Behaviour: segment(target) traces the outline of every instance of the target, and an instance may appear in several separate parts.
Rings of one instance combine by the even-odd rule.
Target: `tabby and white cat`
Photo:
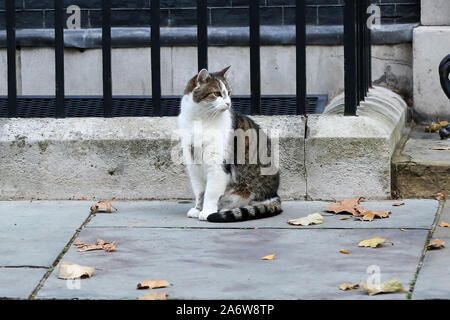
[[[262,174],[261,169],[268,166],[261,164],[260,157],[256,152],[260,149],[255,146],[250,146],[250,139],[245,140],[245,161],[236,161],[237,151],[234,132],[240,128],[243,132],[254,130],[258,136],[258,143],[263,140],[267,145],[267,150],[271,151],[271,142],[252,119],[233,110],[231,106],[231,89],[226,77],[229,67],[218,72],[210,73],[204,69],[188,81],[181,103],[181,112],[178,119],[184,158],[187,164],[187,169],[195,196],[195,207],[187,212],[188,217],[215,222],[231,222],[262,218],[272,216],[282,212],[280,199],[277,193],[279,185],[279,173],[277,168],[272,174]],[[198,161],[198,148],[200,148],[200,161]],[[250,162],[249,159],[258,159]]]

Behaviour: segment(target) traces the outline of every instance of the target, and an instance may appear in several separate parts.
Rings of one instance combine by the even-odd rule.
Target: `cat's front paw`
[[[192,208],[188,211],[187,216],[190,218],[198,218],[201,212],[197,209],[196,208]]]
[[[199,219],[199,220],[203,221],[207,221],[208,216],[212,214],[213,213],[215,212],[207,211],[203,210],[198,217]]]

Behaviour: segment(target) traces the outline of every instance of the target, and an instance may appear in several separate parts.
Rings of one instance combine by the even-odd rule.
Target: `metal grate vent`
[[[151,96],[117,96],[113,98],[112,111],[113,117],[135,117],[152,116],[152,101]],[[55,98],[50,96],[22,96],[18,98],[18,117],[25,118],[55,118]],[[66,117],[103,117],[103,98],[98,96],[86,96],[82,97],[74,96],[65,98]],[[296,96],[279,96],[263,96],[261,100],[261,115],[296,115]],[[164,116],[177,116],[179,112],[180,96],[166,96],[161,99],[161,109]],[[311,95],[307,97],[308,102],[307,111],[308,114],[318,114],[323,113],[328,98],[327,95]],[[234,108],[240,112],[246,114],[250,114],[250,105],[251,101],[250,96],[236,96],[232,98]],[[6,118],[8,112],[7,97],[0,95],[0,118]]]

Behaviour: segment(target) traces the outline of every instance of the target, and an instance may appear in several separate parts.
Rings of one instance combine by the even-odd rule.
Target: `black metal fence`
[[[179,111],[179,97],[161,95],[161,73],[160,62],[161,58],[160,27],[160,0],[151,0],[151,58],[152,96],[112,96],[111,35],[111,0],[102,0],[102,33],[103,95],[98,97],[92,96],[66,96],[64,80],[64,8],[62,0],[54,0],[55,16],[55,97],[47,97],[17,96],[16,71],[16,17],[15,0],[6,0],[7,57],[8,73],[8,96],[0,99],[0,117],[86,117],[90,116],[103,117],[130,116],[176,116]],[[234,107],[247,114],[288,114],[305,115],[309,113],[320,113],[318,106],[324,103],[324,96],[308,96],[306,92],[306,0],[296,0],[296,96],[261,96],[260,46],[260,27],[259,0],[249,0],[250,56],[250,82],[251,96],[236,96],[233,100]],[[346,98],[345,115],[355,115],[357,106],[365,97],[371,84],[371,67],[370,32],[366,23],[369,0],[345,0],[345,84]],[[208,64],[207,0],[197,0],[197,13],[198,69],[207,68]]]

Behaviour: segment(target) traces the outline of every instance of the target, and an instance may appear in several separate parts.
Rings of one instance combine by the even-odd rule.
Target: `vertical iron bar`
[[[7,49],[8,91],[8,117],[17,117],[18,114],[17,109],[17,94],[16,71],[16,25],[15,0],[6,0],[6,18],[7,40]]]
[[[360,82],[361,100],[365,100],[366,94],[366,80],[367,76],[366,69],[367,71],[365,49],[366,48],[365,44],[366,44],[365,40],[366,30],[366,12],[367,8],[365,8],[365,4],[366,0],[359,1],[359,17],[360,31],[359,29],[360,37],[360,66]]]
[[[368,89],[372,87],[372,66],[371,47],[371,31],[372,30],[367,27],[366,31],[366,42],[367,68],[368,66],[367,73],[367,87]],[[366,0],[366,9],[370,4],[369,0]]]
[[[55,26],[54,24],[55,32],[55,84],[56,106],[56,118],[65,118],[65,110],[64,101],[65,97],[64,76],[64,19],[63,2],[60,0],[54,0],[55,18]]]
[[[103,70],[103,105],[104,117],[112,117],[112,90],[111,67],[111,0],[102,0],[102,38]]]
[[[152,85],[152,106],[153,116],[161,116],[161,68],[160,64],[161,59],[160,44],[160,0],[151,0],[151,63]]]
[[[306,8],[306,0],[297,0],[296,5],[296,94],[297,104],[296,115],[306,115],[306,107],[307,103],[306,94],[307,87],[306,86],[306,20],[305,16]]]
[[[207,25],[208,11],[207,4],[207,0],[197,0],[197,30],[198,52],[198,72],[202,69],[208,69],[208,42]]]
[[[344,38],[345,82],[345,115],[353,116],[356,115],[357,99],[357,74],[356,65],[357,61],[356,46],[356,31],[355,0],[345,0]]]
[[[261,114],[261,88],[260,65],[260,21],[259,4],[259,0],[249,0],[250,20],[250,67],[251,101],[251,114]]]

